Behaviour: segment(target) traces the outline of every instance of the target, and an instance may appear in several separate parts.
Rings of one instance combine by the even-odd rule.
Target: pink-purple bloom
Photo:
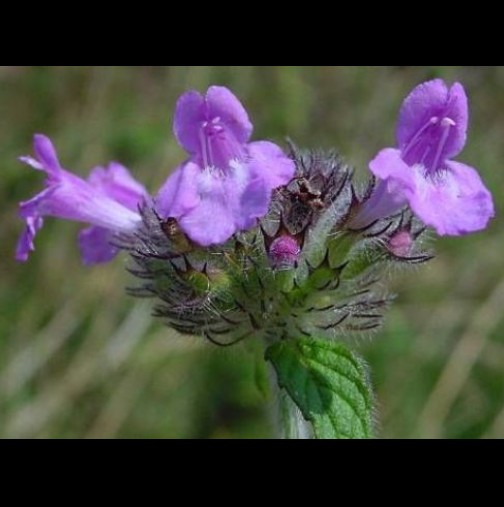
[[[253,128],[246,111],[237,98],[225,87],[211,86],[204,97],[194,90],[184,94],[177,103],[174,121],[174,133],[180,145],[188,152],[190,157],[169,177],[157,196],[156,203],[158,213],[164,218],[175,218],[189,238],[201,246],[207,246],[224,243],[236,232],[254,227],[258,219],[266,215],[270,203],[272,190],[289,182],[295,174],[295,163],[283,153],[279,146],[267,141],[250,142]]]
[[[134,180],[126,168],[115,162],[110,163],[107,168],[98,167],[92,170],[87,182],[62,168],[53,145],[48,137],[41,135],[34,135],[35,158],[28,156],[19,159],[35,169],[46,173],[45,189],[29,201],[20,204],[20,215],[25,221],[26,227],[19,241],[16,254],[16,259],[23,262],[28,259],[30,252],[34,250],[34,238],[43,225],[43,217],[50,216],[90,224],[89,228],[82,230],[79,236],[79,243],[84,263],[88,265],[110,261],[117,253],[117,249],[110,243],[116,233],[130,233],[136,230],[142,220],[137,208],[148,196],[144,187]]]
[[[450,88],[440,78],[418,85],[405,100],[401,109],[397,131],[397,148],[385,148],[370,163],[370,170],[380,180],[373,194],[352,225],[362,225],[391,214],[407,204],[419,219],[442,235],[462,235],[484,229],[494,214],[493,198],[474,168],[452,160],[461,152],[466,143],[468,123],[468,101],[463,86],[457,82]]]

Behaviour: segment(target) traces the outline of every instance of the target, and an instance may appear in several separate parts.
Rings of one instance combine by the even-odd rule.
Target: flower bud
[[[388,250],[396,257],[401,258],[405,258],[410,256],[412,251],[414,242],[414,238],[408,230],[403,229],[394,233],[390,238],[387,245]]]
[[[301,250],[299,245],[295,238],[289,235],[283,235],[272,241],[269,251],[269,257],[271,265],[276,269],[288,269],[294,267],[298,261]]]

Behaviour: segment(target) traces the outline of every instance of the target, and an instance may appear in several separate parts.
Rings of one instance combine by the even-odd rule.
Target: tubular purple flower
[[[183,230],[193,241],[202,246],[224,243],[237,231],[250,229],[268,211],[272,190],[289,182],[294,175],[295,165],[276,144],[264,141],[249,143],[253,128],[246,111],[240,102],[227,88],[215,86],[209,88],[205,96],[193,91],[184,94],[177,103],[174,122],[174,133],[179,143],[190,155],[189,160],[184,163],[169,177],[156,198],[157,212],[164,218],[175,218]]]
[[[26,227],[19,241],[15,258],[22,262],[27,261],[30,252],[34,250],[34,238],[43,225],[43,217],[49,216],[87,223],[93,226],[82,231],[79,236],[79,242],[84,263],[88,265],[110,261],[117,253],[117,249],[109,243],[115,233],[131,233],[139,226],[142,220],[137,207],[148,195],[144,187],[133,179],[126,168],[115,162],[109,164],[107,168],[98,167],[92,171],[88,181],[83,180],[67,171],[61,167],[54,147],[50,139],[42,135],[34,135],[34,150],[36,158],[21,156],[20,160],[35,169],[46,172],[46,188],[32,199],[20,204],[20,216],[26,221]]]
[[[400,113],[397,135],[398,148],[385,148],[369,163],[370,171],[381,180],[372,196],[352,223],[362,227],[365,222],[382,218],[408,204],[417,217],[427,225],[432,227],[441,235],[462,235],[484,229],[495,213],[491,194],[484,185],[475,169],[459,162],[450,160],[461,152],[466,143],[468,123],[468,100],[462,84],[456,83],[450,88],[440,78],[422,84],[415,88],[404,102]]]

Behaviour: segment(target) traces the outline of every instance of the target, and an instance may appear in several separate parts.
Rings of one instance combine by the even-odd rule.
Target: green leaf
[[[274,366],[280,387],[284,388],[299,408],[304,418],[312,423],[315,437],[320,439],[359,438],[372,438],[372,395],[364,362],[341,343],[305,338],[280,341],[268,348],[265,356]]]

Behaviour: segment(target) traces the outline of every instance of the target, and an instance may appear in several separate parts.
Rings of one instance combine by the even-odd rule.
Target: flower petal
[[[253,126],[245,109],[239,100],[227,87],[213,86],[208,89],[206,97],[207,111],[207,120],[211,121],[217,118],[228,128],[240,144],[244,144],[248,142],[253,132]]]
[[[224,243],[238,230],[235,221],[236,213],[239,208],[239,201],[235,193],[227,194],[223,180],[217,175],[212,175],[209,171],[205,171],[200,180],[200,200],[197,206],[187,213],[182,216],[179,220],[180,225],[186,234],[195,242],[202,246],[207,246]]]
[[[130,232],[135,229],[141,221],[141,216],[95,189],[85,181],[72,174],[62,170],[57,183],[53,184],[29,201],[21,203],[21,215],[25,217],[29,215],[51,216],[64,219],[87,223],[121,232]]]
[[[447,108],[445,116],[451,118],[456,124],[452,131],[445,147],[446,154],[446,158],[452,158],[459,154],[463,149],[466,143],[469,118],[469,112],[468,99],[465,90],[461,84],[457,82],[450,88]]]
[[[18,242],[16,253],[16,260],[20,262],[27,262],[30,252],[35,251],[34,243],[34,239],[37,233],[43,227],[43,218],[39,216],[29,216],[25,218],[26,226]]]
[[[195,91],[190,91],[181,96],[177,103],[174,121],[174,133],[180,145],[193,156],[201,159],[204,146],[208,141],[208,133],[202,131],[203,126],[209,122],[221,126],[224,130],[224,144],[230,144],[233,152],[240,152],[240,147],[248,142],[251,136],[253,128],[246,111],[240,102],[232,92],[225,87],[211,86],[205,97]],[[224,158],[215,153],[217,159]]]
[[[449,161],[446,169],[433,176],[425,176],[421,168],[414,168],[415,172],[416,188],[410,199],[410,204],[413,211],[425,224],[433,227],[439,235],[447,235],[458,236],[481,230],[487,227],[489,221],[494,215],[494,207],[491,194],[486,188],[478,174],[473,168],[457,162]]]
[[[22,156],[18,158],[19,161],[28,165],[37,170],[43,171],[44,170],[44,166],[37,160],[30,156]]]
[[[237,230],[247,230],[257,225],[257,220],[267,214],[271,198],[271,191],[262,179],[255,179],[247,185],[241,196],[239,209],[235,211],[235,222]]]
[[[46,205],[46,203],[51,202],[51,198],[52,194],[56,191],[57,187],[56,185],[47,188],[28,201],[21,202],[19,206],[19,216],[24,219],[36,216],[48,215]]]
[[[178,168],[171,174],[159,191],[155,199],[155,206],[158,214],[164,218],[179,218],[193,209],[200,203],[200,197],[198,191],[198,182],[202,172],[202,169],[194,163],[189,161]]]
[[[127,169],[119,163],[115,162],[111,162],[106,168],[102,167],[97,167],[93,169],[88,179],[89,183],[94,187],[101,190],[106,195],[131,210],[136,211],[143,200],[148,198],[148,194],[144,186],[135,180]]]
[[[399,121],[397,131],[397,139],[400,149],[404,150],[417,133],[427,124],[432,117],[439,117],[440,113],[446,106],[448,99],[449,91],[444,81],[440,79],[436,79],[421,84],[414,88],[404,101],[400,110]]]
[[[396,183],[390,187],[390,191],[396,191],[401,194],[411,194],[414,190],[415,182],[414,173],[411,168],[402,160],[400,151],[396,149],[386,148],[378,153],[378,155],[369,163],[369,167],[372,173],[378,178],[384,181],[392,181]]]
[[[261,178],[270,191],[281,186],[288,184],[294,176],[295,172],[295,162],[287,156],[279,146],[271,142],[265,141],[252,142],[248,147],[250,158],[249,165],[251,176]]]
[[[206,120],[207,122],[205,100],[199,92],[195,91],[189,91],[181,96],[177,102],[174,119],[174,133],[178,142],[185,150],[194,155],[199,153],[201,144],[200,133],[201,126]]]
[[[237,231],[247,229],[256,225],[257,218],[264,216],[267,212],[272,192],[259,177],[250,182],[247,164],[233,163],[226,173],[210,168],[202,169],[192,162],[188,162],[174,172],[159,193],[155,201],[157,212],[164,218],[175,217],[184,231],[196,243],[205,246],[224,243]]]
[[[61,167],[53,143],[47,136],[40,134],[36,134],[34,137],[34,150],[37,159],[41,164],[46,172],[50,175],[56,175],[61,169]]]
[[[394,214],[406,205],[415,188],[415,180],[413,170],[402,160],[400,151],[392,148],[383,149],[370,163],[369,167],[371,171],[379,180],[369,198],[361,206],[359,210],[347,225],[352,229],[362,229],[381,219],[386,218]]]
[[[109,262],[118,254],[118,249],[110,244],[113,234],[111,231],[100,227],[91,227],[81,231],[79,234],[78,240],[83,262],[87,266]]]
[[[429,167],[433,161],[452,158],[461,152],[466,142],[468,123],[468,101],[464,89],[460,83],[455,83],[450,90],[442,79],[436,79],[417,86],[404,101],[400,113],[397,134],[398,145],[402,151],[409,154],[407,160],[409,164],[422,163]],[[447,137],[443,139],[443,128],[450,128]],[[449,127],[443,127],[442,119],[449,119]],[[442,142],[441,150],[438,154],[438,147]],[[426,147],[431,148],[426,153]]]

